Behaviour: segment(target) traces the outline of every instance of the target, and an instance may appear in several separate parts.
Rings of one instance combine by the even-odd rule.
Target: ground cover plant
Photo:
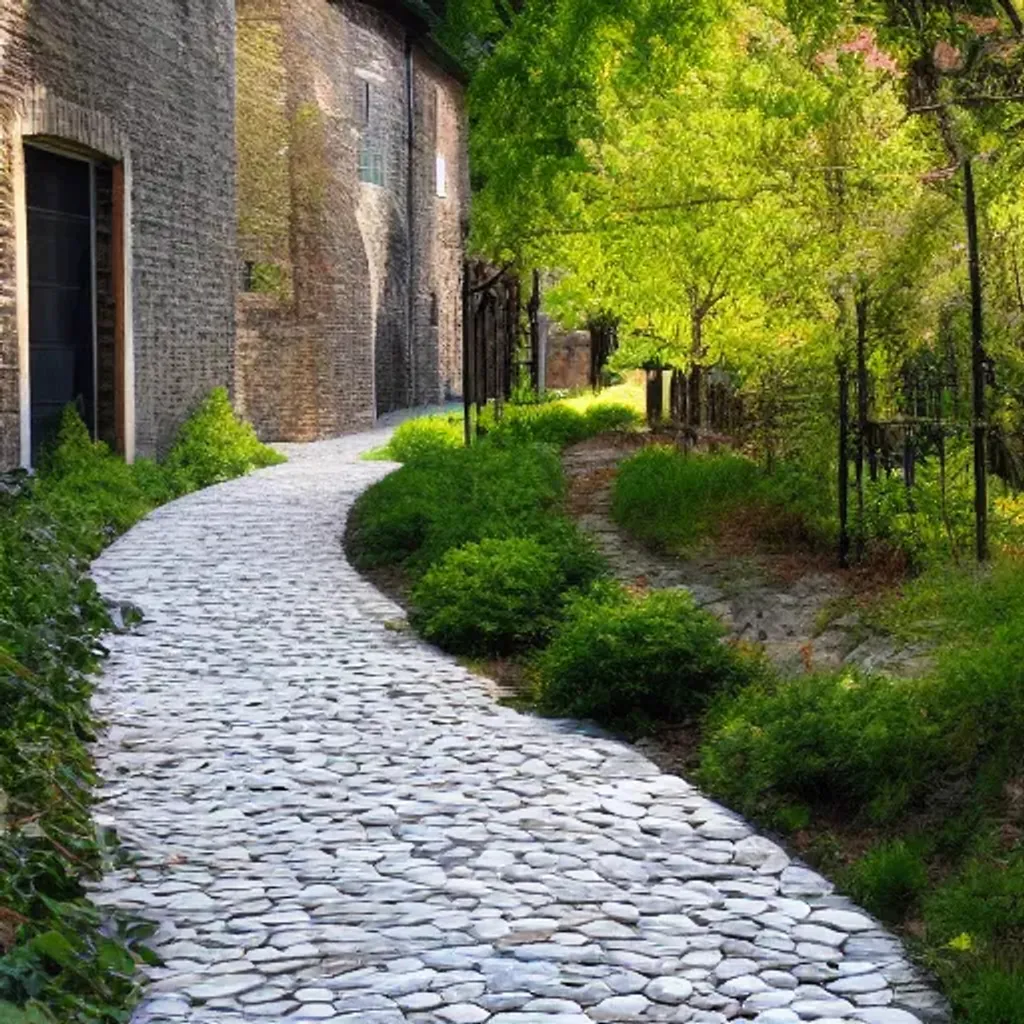
[[[755,463],[739,455],[712,457],[701,455],[688,456],[675,446],[655,445],[644,449],[620,465],[614,482],[613,518],[640,539],[669,550],[680,550],[706,536],[723,517],[741,504],[753,504],[762,498],[765,488],[759,468]]]
[[[133,922],[104,919],[86,898],[83,883],[115,853],[98,836],[89,814],[94,773],[86,745],[95,729],[89,706],[93,675],[103,659],[99,636],[112,626],[110,613],[86,574],[89,561],[105,546],[160,503],[207,483],[281,460],[279,455],[257,443],[250,427],[235,419],[223,391],[211,395],[182,429],[178,441],[163,464],[141,460],[131,467],[92,440],[75,412],[69,410],[36,478],[18,474],[0,479],[0,1019],[6,1024],[111,1024],[127,1021],[135,992],[133,976],[137,958],[146,958],[147,929]]]
[[[930,636],[937,645],[933,670],[916,680],[843,674],[764,682],[720,699],[707,718],[699,778],[711,792],[761,821],[783,828],[819,828],[822,834],[878,833],[880,840],[840,872],[851,893],[888,922],[909,927],[927,961],[941,976],[962,1020],[987,1024],[1020,1021],[1020,982],[1024,953],[1020,882],[1024,860],[1024,696],[1024,568],[1017,557],[1005,556],[988,570],[937,568],[906,584],[902,594],[890,600],[884,615],[909,637]]]
[[[450,651],[466,655],[491,656],[508,655],[540,644],[555,627],[564,593],[569,589],[566,577],[549,547],[533,537],[511,537],[502,539],[490,538],[449,550],[437,565],[428,570],[412,591],[412,623],[425,638]]]
[[[564,513],[565,484],[560,457],[560,447],[605,429],[629,429],[638,424],[635,411],[608,404],[595,416],[553,402],[526,406],[509,405],[500,420],[489,410],[479,437],[470,448],[464,447],[460,423],[451,417],[425,417],[399,426],[387,450],[405,465],[363,494],[352,511],[346,534],[346,547],[355,565],[365,570],[399,570],[410,589],[411,620],[424,636],[458,655],[491,656],[521,653],[544,642],[551,633],[569,595],[586,588],[606,571],[601,557]]]

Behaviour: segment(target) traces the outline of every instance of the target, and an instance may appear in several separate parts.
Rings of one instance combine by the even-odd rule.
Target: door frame
[[[29,248],[25,146],[33,146],[67,158],[81,160],[90,164],[91,198],[91,234],[94,391],[98,391],[97,352],[96,223],[95,169],[100,162],[113,166],[113,221],[112,254],[115,309],[114,341],[115,347],[114,391],[116,448],[129,464],[135,458],[135,386],[132,302],[131,162],[127,152],[108,154],[82,143],[49,133],[44,125],[26,124],[20,115],[15,120],[11,141],[15,239],[15,267],[17,326],[19,359],[19,408],[20,464],[27,469],[32,467],[29,290]],[[94,410],[98,417],[98,403],[94,396]]]

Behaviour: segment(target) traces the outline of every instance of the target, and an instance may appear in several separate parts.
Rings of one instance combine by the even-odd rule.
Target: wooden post
[[[904,485],[907,492],[908,509],[911,514],[915,512],[913,493],[916,479],[916,468],[915,443],[913,427],[907,424],[904,431],[903,456],[903,469]]]
[[[472,446],[472,413],[474,376],[472,335],[473,331],[473,316],[470,272],[471,266],[467,260],[463,262],[462,297],[462,317],[463,371],[462,375],[464,416],[464,439],[466,448]]]
[[[647,381],[646,402],[648,426],[654,428],[660,424],[663,414],[663,372],[661,368],[648,369],[646,377]]]
[[[974,499],[976,526],[976,554],[979,562],[986,562],[989,557],[987,522],[988,505],[987,486],[985,371],[983,297],[976,201],[972,161],[968,156],[964,161],[965,213],[967,223],[972,315],[972,376],[974,463],[975,490]]]
[[[680,369],[673,369],[670,380],[670,416],[674,426],[679,427],[684,426],[685,413],[686,376]]]
[[[866,294],[863,289],[858,292],[856,303],[857,333],[857,392],[858,412],[857,445],[855,471],[857,498],[857,515],[856,556],[858,561],[863,559],[865,552],[865,518],[864,475],[868,422],[868,378],[866,360],[866,345],[868,302]]]
[[[700,365],[694,364],[691,369],[689,381],[688,408],[689,425],[697,429],[702,426],[702,419],[703,397],[702,393],[703,385],[703,371]]]
[[[839,541],[839,560],[841,568],[849,568],[850,543],[848,509],[849,485],[849,374],[845,359],[841,359],[838,364],[839,396],[839,425],[838,494],[840,530]]]

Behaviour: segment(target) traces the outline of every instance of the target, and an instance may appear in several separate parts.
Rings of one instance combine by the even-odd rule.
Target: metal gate
[[[520,284],[517,276],[506,268],[498,269],[476,260],[465,264],[463,278],[463,395],[465,407],[467,444],[472,438],[472,415],[475,407],[477,418],[489,401],[494,401],[496,415],[500,418],[504,402],[508,400],[513,386],[516,355],[522,342],[522,313]]]

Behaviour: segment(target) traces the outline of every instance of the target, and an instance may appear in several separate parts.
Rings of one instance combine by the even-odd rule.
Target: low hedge
[[[596,720],[636,734],[659,722],[680,722],[693,716],[713,693],[749,681],[756,666],[722,641],[724,630],[716,619],[698,609],[689,594],[681,591],[661,591],[638,597],[615,584],[600,585],[571,603],[550,645],[538,657],[536,666],[539,703],[549,713]]]
[[[461,417],[443,415],[417,418],[405,422],[398,426],[385,450],[387,458],[408,465],[418,463],[464,446],[464,429]]]
[[[456,547],[492,538],[526,537],[545,533],[560,516],[565,487],[559,457],[552,449],[541,445],[521,445],[509,450],[482,443],[469,449],[438,450],[431,459],[404,466],[365,492],[357,502],[349,521],[346,545],[355,565],[363,569],[402,565],[416,578]]]
[[[502,539],[487,539],[452,550],[425,574],[413,590],[411,622],[425,638],[454,653],[473,655],[508,655],[536,646],[548,637],[557,623],[564,595],[569,587],[565,563],[573,556],[565,551],[560,558],[553,549],[531,536]]]

